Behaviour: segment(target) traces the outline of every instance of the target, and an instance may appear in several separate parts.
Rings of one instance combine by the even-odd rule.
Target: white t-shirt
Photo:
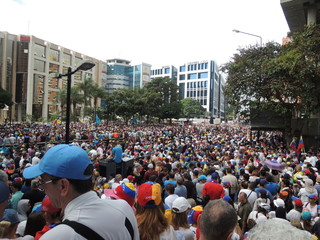
[[[160,234],[160,240],[178,240],[178,239],[174,230],[172,226],[171,225],[168,229]]]
[[[179,230],[177,230],[175,231],[181,233],[184,237],[185,240],[194,240],[195,236],[195,235],[191,229],[189,228],[181,228],[180,226]]]
[[[253,209],[254,203],[258,197],[256,192],[248,189],[242,189],[239,191],[239,195],[242,192],[246,193],[248,200],[248,201]]]
[[[126,218],[129,220],[133,228],[134,234],[134,240],[139,240],[139,233],[136,219],[133,210],[126,201],[120,199],[118,200],[104,200],[99,198],[95,192],[91,191],[83,194],[69,202],[64,212],[64,220],[67,219],[71,221],[75,221],[85,225],[98,233],[103,239],[132,239],[125,225]],[[72,239],[84,240],[84,238],[67,225],[63,224],[60,224],[44,234],[40,239],[42,240]]]

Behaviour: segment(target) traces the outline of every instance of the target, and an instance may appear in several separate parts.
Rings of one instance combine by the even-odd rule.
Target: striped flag
[[[305,148],[302,136],[300,136],[300,139],[298,145],[298,149],[296,149],[300,152],[298,153],[305,152],[305,149],[303,148]]]
[[[295,153],[297,150],[296,138],[294,136],[290,145],[293,151],[294,149]]]

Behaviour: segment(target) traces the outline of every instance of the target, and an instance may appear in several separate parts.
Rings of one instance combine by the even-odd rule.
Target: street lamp
[[[260,47],[262,47],[262,37],[261,36],[249,33],[234,29],[233,31],[232,29],[233,32],[240,33],[252,36],[257,37],[260,39]]]
[[[76,70],[72,71],[71,67],[68,67],[68,72],[65,74],[59,74],[57,78],[67,77],[67,92],[66,111],[66,134],[65,143],[67,144],[69,143],[70,129],[70,115],[71,97],[71,76],[80,70],[85,71],[90,69],[94,67],[95,65],[95,63],[89,60],[85,60]]]

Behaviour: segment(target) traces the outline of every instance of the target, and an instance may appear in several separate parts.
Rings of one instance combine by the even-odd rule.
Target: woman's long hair
[[[187,217],[187,213],[185,212],[180,213],[176,213],[172,211],[172,220],[171,225],[173,226],[174,230],[179,230],[180,226],[182,228],[189,228],[188,218]]]
[[[162,203],[158,206],[152,208],[140,206],[137,202],[136,213],[136,217],[141,240],[159,240],[160,238],[160,234],[168,229],[169,225],[167,220],[164,214],[164,207]]]

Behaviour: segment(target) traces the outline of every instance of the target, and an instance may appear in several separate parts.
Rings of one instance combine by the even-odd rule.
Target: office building
[[[221,114],[224,113],[224,96],[223,91],[225,83],[224,78],[219,74],[218,67],[215,61],[208,61],[190,62],[183,65],[179,66],[178,71],[178,84],[180,92],[180,99],[188,98],[192,98],[198,100],[203,107],[210,113],[210,118],[221,118]]]
[[[168,66],[164,66],[160,68],[156,69],[152,69],[151,72],[151,79],[157,78],[159,77],[166,78],[166,77],[171,79],[176,85],[177,83],[177,68],[172,65]]]
[[[56,97],[60,89],[66,88],[67,82],[67,78],[57,79],[57,74],[66,74],[70,66],[74,71],[85,60],[91,60],[96,64],[93,69],[86,71],[79,71],[72,76],[72,86],[75,86],[85,80],[91,79],[101,86],[102,72],[102,62],[93,58],[36,37],[27,35],[14,35],[4,32],[0,32],[0,47],[1,69],[1,86],[6,90],[12,93],[15,104],[9,108],[9,117],[11,121],[24,121],[32,118],[33,121],[50,119],[51,115],[58,111],[63,110],[56,101]],[[2,113],[1,120],[5,119],[4,113]],[[78,106],[80,111],[82,106]]]

